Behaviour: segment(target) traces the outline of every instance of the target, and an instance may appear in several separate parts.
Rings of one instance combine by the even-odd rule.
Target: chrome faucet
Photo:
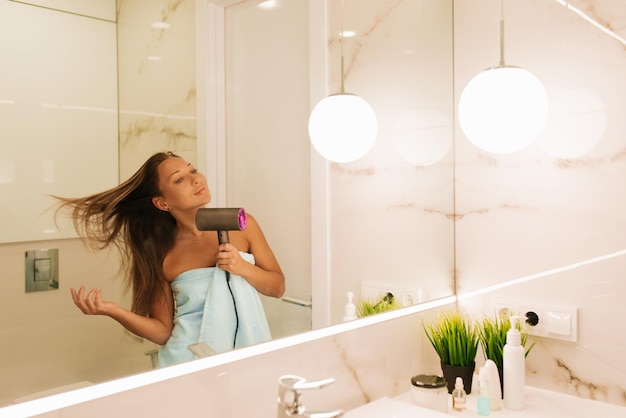
[[[278,408],[277,418],[299,417],[318,418],[331,418],[340,417],[343,413],[342,409],[326,412],[308,412],[302,403],[301,398],[301,390],[312,389],[319,389],[328,385],[334,382],[335,378],[329,378],[317,381],[307,382],[305,378],[293,375],[284,375],[279,378],[278,399],[277,397]]]

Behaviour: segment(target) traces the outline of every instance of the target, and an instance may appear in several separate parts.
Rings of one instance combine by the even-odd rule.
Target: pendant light
[[[308,126],[309,136],[314,147],[325,159],[339,163],[352,162],[364,156],[373,147],[377,134],[378,126],[376,116],[370,105],[362,98],[356,95],[345,92],[344,85],[344,64],[343,41],[344,35],[343,22],[344,6],[341,0],[341,29],[340,38],[341,60],[341,79],[340,92],[329,96],[321,100],[314,108],[311,113]]]
[[[394,149],[401,159],[413,165],[424,167],[434,165],[443,159],[448,153],[452,145],[453,137],[452,121],[440,111],[432,110],[411,109],[400,114],[394,122],[392,142]]]
[[[550,156],[561,159],[578,159],[592,151],[601,141],[606,131],[607,125],[607,118],[604,104],[601,99],[589,91],[581,90],[558,90],[551,93],[550,114],[545,128],[536,140],[537,146]]]
[[[478,74],[467,84],[460,97],[458,108],[459,123],[468,140],[478,147],[491,153],[504,154],[518,151],[529,145],[541,132],[546,123],[548,115],[548,99],[547,94],[540,80],[530,72],[519,67],[505,65],[504,56],[504,31],[503,0],[501,0],[500,39],[500,65],[487,69]]]

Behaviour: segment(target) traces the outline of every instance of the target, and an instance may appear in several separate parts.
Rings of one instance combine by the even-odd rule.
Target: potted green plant
[[[511,326],[509,318],[505,313],[498,313],[493,317],[485,316],[480,322],[478,326],[481,345],[485,359],[491,359],[496,364],[499,373],[501,389],[503,384],[503,352],[506,341],[507,333]],[[521,339],[522,345],[525,349],[525,356],[529,356],[528,355],[536,343],[532,342],[527,348],[528,340],[528,333],[524,330],[522,326],[518,324],[518,328],[521,333]]]
[[[462,377],[466,392],[471,394],[472,381],[475,368],[475,359],[479,343],[479,336],[477,324],[469,316],[456,310],[442,311],[432,323],[423,323],[423,327],[427,337],[438,355],[440,359],[443,375],[447,382],[448,392],[452,394],[457,376]]]

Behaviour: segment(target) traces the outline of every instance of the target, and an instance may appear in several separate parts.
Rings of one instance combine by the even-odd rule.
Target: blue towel
[[[160,348],[158,356],[158,366],[162,367],[194,359],[194,354],[188,349],[188,345],[203,342],[218,353],[270,340],[271,334],[259,295],[256,289],[240,276],[231,274],[230,283],[235,299],[239,323],[234,347],[236,324],[235,307],[227,284],[225,271],[215,267],[193,269],[182,273],[171,282],[171,287],[175,297],[176,307],[173,332],[166,344]],[[241,252],[242,257],[254,265],[254,255]]]

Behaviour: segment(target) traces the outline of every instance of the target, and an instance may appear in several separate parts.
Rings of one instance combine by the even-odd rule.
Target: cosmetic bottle
[[[343,320],[344,322],[353,320],[357,319],[356,311],[356,307],[353,302],[353,296],[354,296],[353,292],[347,292],[347,299],[348,299],[344,309],[344,313]]]
[[[507,333],[506,342],[503,351],[503,399],[505,408],[511,410],[523,410],[525,402],[525,353],[524,348],[521,344],[521,334],[517,327],[517,321],[525,317],[515,316],[510,316],[511,326]]]
[[[487,359],[484,366],[487,371],[488,378],[488,382],[490,394],[490,406],[492,411],[497,410],[501,408],[502,399],[502,395],[499,372],[496,365],[494,361],[490,359]]]
[[[488,371],[483,365],[479,370],[479,388],[477,400],[477,411],[479,416],[489,416],[491,411],[490,402],[490,392],[488,378]]]
[[[452,406],[453,410],[460,411],[466,411],[467,395],[464,389],[464,385],[462,377],[456,377],[455,387],[452,393]]]

